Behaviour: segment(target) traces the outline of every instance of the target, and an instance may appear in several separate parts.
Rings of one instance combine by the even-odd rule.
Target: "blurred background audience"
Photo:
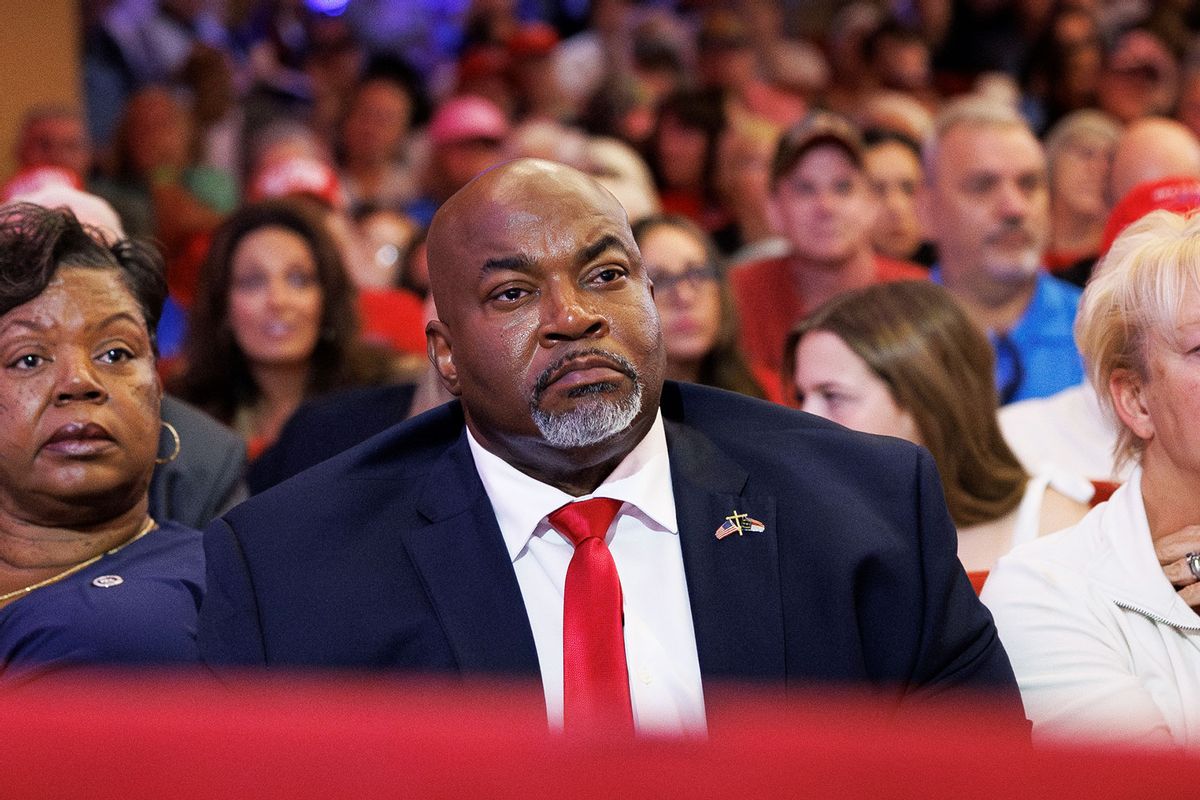
[[[440,395],[408,396],[426,378],[424,230],[437,207],[473,176],[504,159],[531,154],[581,167],[614,191],[637,228],[665,324],[692,332],[669,340],[672,375],[794,402],[784,368],[796,355],[786,335],[807,314],[847,292],[899,278],[940,282],[991,349],[1002,428],[1026,475],[1042,475],[1048,464],[1112,483],[1127,476],[1105,453],[1116,435],[1086,381],[1071,332],[1080,291],[1100,254],[1122,228],[1152,208],[1188,209],[1200,171],[1200,14],[1188,4],[1089,0],[1043,2],[830,0],[782,4],[765,0],[397,3],[386,0],[245,0],[86,0],[81,5],[78,59],[82,92],[77,102],[35,101],[12,119],[14,149],[0,199],[35,198],[48,186],[85,190],[107,199],[123,232],[156,241],[167,264],[168,296],[157,332],[161,374],[257,452],[304,402],[333,403],[339,387],[385,385],[401,394],[375,406],[389,409],[337,442],[348,443]],[[232,230],[265,209],[286,209],[300,221]],[[254,281],[237,278],[238,252],[260,251]],[[285,357],[263,344],[289,338],[302,329]],[[251,302],[248,282],[280,287]]]

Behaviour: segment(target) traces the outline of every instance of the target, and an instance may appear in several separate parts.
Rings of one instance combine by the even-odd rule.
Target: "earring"
[[[173,462],[178,456],[181,450],[181,440],[178,432],[174,426],[170,423],[165,421],[160,421],[161,426],[166,429],[173,439],[174,447],[170,455],[164,458],[160,457],[155,457],[155,463],[161,465]]]

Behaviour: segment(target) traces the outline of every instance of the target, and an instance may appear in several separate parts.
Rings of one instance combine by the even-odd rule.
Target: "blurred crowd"
[[[20,124],[16,172],[3,187],[3,199],[70,204],[82,219],[157,243],[166,261],[169,295],[157,333],[159,369],[169,390],[237,433],[248,448],[250,489],[257,491],[335,451],[333,444],[288,463],[288,442],[274,446],[302,404],[341,388],[402,386],[374,419],[360,412],[339,448],[446,399],[424,358],[428,284],[423,233],[437,207],[481,170],[526,155],[566,163],[597,177],[625,206],[656,288],[672,379],[700,382],[801,407],[852,426],[901,435],[857,396],[849,368],[872,362],[838,351],[815,378],[797,324],[821,306],[872,284],[921,279],[938,283],[989,347],[991,379],[975,413],[991,419],[993,400],[1004,407],[999,424],[1025,475],[1053,464],[1095,481],[1122,477],[1109,452],[1114,434],[1084,378],[1072,331],[1080,287],[1119,228],[1154,207],[1188,208],[1200,177],[1200,13],[1188,3],[1140,3],[1127,0],[856,2],[688,2],[468,0],[448,4],[390,0],[236,2],[122,0],[83,3],[83,106],[34,106]],[[908,391],[890,381],[891,399]]]
[[[20,125],[17,173],[3,189],[7,200],[61,181],[108,201],[127,235],[152,237],[167,258],[170,297],[159,334],[163,373],[180,393],[244,435],[257,457],[303,400],[338,386],[421,379],[424,313],[423,231],[437,206],[482,169],[515,156],[538,156],[577,166],[601,180],[624,203],[632,222],[670,214],[672,245],[651,259],[672,358],[671,375],[793,403],[794,389],[780,382],[786,334],[801,317],[838,293],[882,280],[925,277],[930,267],[997,346],[997,379],[1001,402],[1044,396],[1079,383],[1082,373],[1069,335],[1075,296],[1064,284],[1000,275],[977,281],[999,236],[1026,250],[1015,259],[1082,286],[1100,250],[1110,211],[1129,189],[1147,179],[1200,172],[1200,81],[1199,14],[1187,3],[1140,3],[1129,0],[858,2],[523,2],[516,0],[298,2],[121,1],[83,3],[83,107],[33,107]],[[963,96],[979,102],[965,113],[967,128],[989,115],[1026,132],[1024,157],[1038,186],[1016,207],[986,207],[931,169],[965,170],[979,161],[981,147],[1009,165],[990,139],[946,155],[927,146]],[[237,256],[253,255],[247,228],[282,226],[305,240],[310,286],[307,313],[254,308]],[[301,370],[274,369],[240,325],[254,316],[268,340],[299,326]],[[303,208],[285,225],[249,207],[279,198]]]
[[[933,453],[959,539],[959,556],[979,591],[999,558],[1014,546],[1073,525],[1139,468],[1133,440],[1148,440],[1108,393],[1103,313],[1092,309],[1081,333],[1076,311],[1091,276],[1142,262],[1128,247],[1104,258],[1125,227],[1157,208],[1187,214],[1200,206],[1200,5],[1132,0],[591,0],[84,0],[81,45],[82,104],[33,106],[20,122],[15,171],[0,188],[0,201],[67,207],[111,250],[87,257],[111,261],[125,237],[153,241],[166,264],[166,301],[146,342],[156,350],[176,457],[224,446],[230,479],[202,490],[150,488],[153,515],[200,527],[220,510],[449,397],[426,359],[425,324],[433,318],[424,233],[438,207],[489,166],[524,156],[560,162],[592,175],[623,205],[655,291],[670,379],[705,384],[804,409],[852,428],[910,439]],[[1178,553],[1200,583],[1200,543]],[[1174,309],[1143,325],[1170,325]]]

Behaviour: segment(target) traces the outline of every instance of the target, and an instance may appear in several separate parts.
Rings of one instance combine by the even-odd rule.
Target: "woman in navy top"
[[[127,240],[114,242],[102,231],[82,226],[71,212],[18,204],[0,215],[0,676],[24,675],[77,664],[171,664],[197,661],[196,618],[204,584],[200,532],[171,523],[160,525],[148,515],[148,486],[155,462],[175,458],[182,444],[174,431],[160,422],[161,385],[155,369],[155,333],[167,290],[161,260],[153,249]]]

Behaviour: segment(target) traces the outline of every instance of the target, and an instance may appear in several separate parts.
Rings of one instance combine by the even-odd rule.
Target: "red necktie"
[[[547,517],[551,525],[575,544],[575,551],[568,568],[564,590],[563,668],[564,678],[564,728],[567,733],[592,732],[634,732],[623,633],[622,591],[615,564],[604,538],[623,502],[605,497],[566,504]]]

